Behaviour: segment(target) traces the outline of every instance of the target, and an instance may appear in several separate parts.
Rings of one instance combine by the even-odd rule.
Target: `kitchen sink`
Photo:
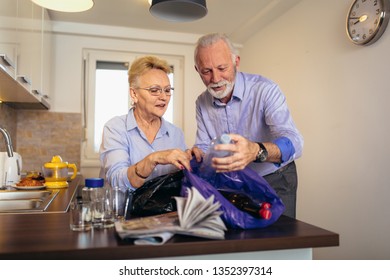
[[[44,190],[34,191],[7,190],[3,191],[0,191],[0,213],[21,213],[40,212],[44,212],[59,192],[59,190]]]

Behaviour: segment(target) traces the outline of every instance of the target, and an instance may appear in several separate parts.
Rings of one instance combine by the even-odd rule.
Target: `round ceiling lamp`
[[[80,12],[88,10],[92,8],[94,4],[93,0],[32,0],[34,3],[42,7],[52,10],[64,12]]]
[[[185,22],[194,21],[199,19],[203,17],[207,14],[206,0],[153,0],[149,10],[152,15],[158,18],[173,22]]]

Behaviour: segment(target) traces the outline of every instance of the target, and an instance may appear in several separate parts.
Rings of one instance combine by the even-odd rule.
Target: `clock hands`
[[[351,17],[348,19],[357,19],[357,21],[353,22],[354,25],[360,22],[363,22],[367,20],[368,18],[368,16],[367,15],[363,15],[359,17]]]

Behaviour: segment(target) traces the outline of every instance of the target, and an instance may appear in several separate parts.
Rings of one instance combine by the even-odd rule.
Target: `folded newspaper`
[[[175,234],[180,234],[200,237],[212,239],[224,239],[225,235],[226,227],[220,216],[223,212],[217,211],[220,207],[219,202],[213,203],[214,196],[210,196],[207,200],[202,196],[196,188],[193,187],[188,190],[188,197],[175,197],[177,207],[177,211],[158,215],[138,218],[122,221],[117,221],[115,224],[116,231],[121,238],[131,238],[135,239],[134,243],[138,245],[158,245],[163,244]]]

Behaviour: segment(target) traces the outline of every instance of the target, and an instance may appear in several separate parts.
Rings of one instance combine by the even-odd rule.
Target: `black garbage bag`
[[[127,219],[131,217],[138,217],[155,215],[175,211],[177,210],[174,196],[180,196],[182,183],[182,179],[184,175],[183,171],[179,171],[169,174],[160,176],[147,181],[140,187],[133,192],[131,207],[128,210],[125,217]]]

